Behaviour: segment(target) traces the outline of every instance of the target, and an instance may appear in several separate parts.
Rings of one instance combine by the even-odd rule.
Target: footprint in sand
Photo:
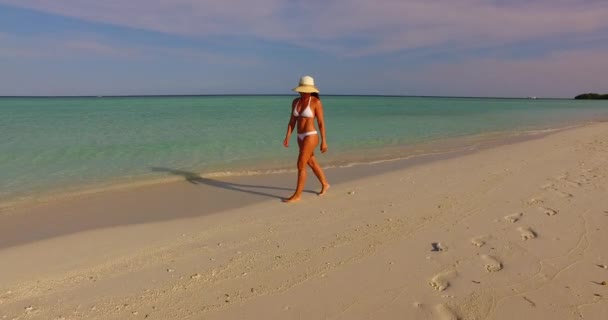
[[[543,190],[548,190],[553,192],[559,196],[565,198],[572,198],[573,196],[573,194],[561,191],[552,183],[549,183],[539,187]]]
[[[509,222],[514,223],[516,222],[522,217],[523,213],[519,212],[521,213],[517,213],[505,216],[504,219]]]
[[[487,272],[496,272],[501,270],[503,266],[501,262],[497,259],[491,256],[487,255],[481,255],[481,258],[484,264],[484,267]]]
[[[557,214],[558,212],[559,211],[550,208],[542,207],[538,207],[539,211],[540,211],[548,216],[553,216]]]
[[[567,179],[562,179],[563,182],[573,187],[581,187],[582,185],[583,184],[577,181],[572,181],[566,178]]]
[[[574,196],[574,195],[570,193],[564,192],[561,191],[556,189],[556,190],[553,191],[559,196],[563,198],[573,198]]]
[[[520,233],[521,238],[522,236],[522,240],[527,240],[536,238],[537,236],[536,232],[529,227],[520,227],[517,229]]]
[[[550,189],[554,189],[554,187],[555,187],[553,183],[549,183],[542,185],[540,188],[540,189],[545,190]]]
[[[450,308],[443,304],[440,304],[435,306],[437,317],[438,320],[458,320],[458,318],[456,315]]]
[[[449,280],[453,278],[457,275],[456,271],[450,270],[452,271],[448,271],[442,272],[436,275],[431,279],[429,283],[435,290],[439,291],[443,291],[449,287],[450,285]]]
[[[481,247],[484,246],[489,236],[485,235],[481,236],[478,236],[471,239],[471,244],[477,247]]]

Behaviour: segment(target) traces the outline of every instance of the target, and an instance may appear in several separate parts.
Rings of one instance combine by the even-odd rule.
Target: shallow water
[[[78,187],[155,179],[172,175],[171,170],[178,170],[208,174],[240,174],[254,170],[273,170],[293,167],[297,151],[294,133],[289,150],[282,147],[293,96],[197,96],[183,97],[0,98],[0,201]],[[348,164],[349,160],[366,161],[403,157],[413,152],[424,152],[425,145],[459,137],[508,134],[559,127],[608,117],[608,103],[602,101],[406,97],[355,96],[323,96],[330,152],[319,157],[323,165]]]

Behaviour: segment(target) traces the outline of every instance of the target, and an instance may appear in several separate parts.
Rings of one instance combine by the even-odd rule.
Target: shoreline
[[[323,169],[337,169],[358,166],[374,165],[379,163],[404,161],[420,157],[424,158],[451,154],[469,150],[473,152],[506,144],[538,138],[544,135],[607,121],[607,119],[597,119],[592,121],[565,123],[557,127],[544,127],[522,131],[490,132],[479,134],[439,138],[424,142],[359,150],[344,154],[323,164]],[[21,195],[9,197],[0,200],[0,216],[16,209],[27,207],[38,206],[53,202],[73,199],[106,192],[136,189],[165,184],[177,183],[185,181],[189,178],[233,178],[295,173],[293,166],[268,168],[259,165],[242,170],[213,172],[209,173],[185,171],[180,169],[165,168],[155,171],[166,171],[168,176],[160,177],[130,177],[110,179],[106,182],[91,184],[78,184],[37,192],[27,195]],[[361,152],[380,152],[383,157],[361,157]]]
[[[288,170],[283,172],[254,175],[224,176],[220,179],[203,176],[190,172],[181,172],[183,175],[167,178],[159,183],[157,180],[140,184],[119,185],[112,188],[105,188],[23,203],[17,206],[0,209],[0,234],[5,235],[0,244],[0,249],[91,230],[183,219],[211,215],[220,215],[225,212],[266,202],[278,201],[292,193],[295,186],[294,170]],[[502,147],[535,140],[558,133],[594,125],[602,122],[591,123],[554,129],[537,131],[533,134],[511,136],[507,139],[490,140],[489,144],[469,146],[446,152],[431,153],[396,159],[383,160],[367,163],[324,168],[333,186],[402,170],[418,166],[428,165],[438,161],[448,160]],[[182,210],[177,213],[169,213],[165,210],[170,206],[180,207],[179,202],[164,203],[161,199],[165,197],[171,199],[182,196],[198,197],[204,206],[188,205],[188,210]],[[308,169],[309,181],[304,191],[305,195],[314,194],[317,181]],[[29,234],[20,233],[19,225],[28,225]],[[116,214],[124,211],[124,207],[134,208],[129,215]],[[138,208],[143,199],[149,202],[145,210]],[[117,205],[112,205],[116,198],[128,199]],[[49,216],[48,212],[69,212],[56,216]],[[238,197],[237,201],[225,201],[232,196]],[[111,213],[99,216],[104,210]]]
[[[0,317],[24,319],[241,319],[245,318],[266,319],[482,319],[505,320],[517,315],[524,319],[601,319],[608,311],[604,282],[607,270],[608,216],[608,123],[597,123],[476,151],[464,151],[458,156],[390,162],[330,170],[334,182],[329,193],[319,198],[309,184],[302,201],[294,204],[282,204],[277,198],[292,191],[294,176],[281,174],[212,181],[202,178],[183,183],[159,185],[121,192],[107,192],[80,199],[50,203],[40,208],[21,209],[8,216],[0,216],[0,261],[4,261],[0,279]]]

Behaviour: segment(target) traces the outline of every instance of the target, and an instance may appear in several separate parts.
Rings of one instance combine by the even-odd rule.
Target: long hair
[[[320,98],[319,93],[315,92],[314,92],[310,94],[320,100]]]

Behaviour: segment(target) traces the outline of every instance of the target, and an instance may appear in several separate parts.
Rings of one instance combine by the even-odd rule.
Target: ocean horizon
[[[243,93],[241,94],[143,94],[121,95],[98,95],[94,94],[88,95],[0,95],[0,99],[5,98],[138,98],[171,97],[212,97],[251,96],[284,96],[297,97],[292,93],[265,93],[261,94],[251,93]],[[530,99],[537,100],[574,100],[574,97],[540,97],[506,96],[471,96],[417,95],[405,95],[383,94],[322,94],[319,96],[326,97],[385,97],[421,98],[449,98],[494,99],[522,99],[526,100]]]

